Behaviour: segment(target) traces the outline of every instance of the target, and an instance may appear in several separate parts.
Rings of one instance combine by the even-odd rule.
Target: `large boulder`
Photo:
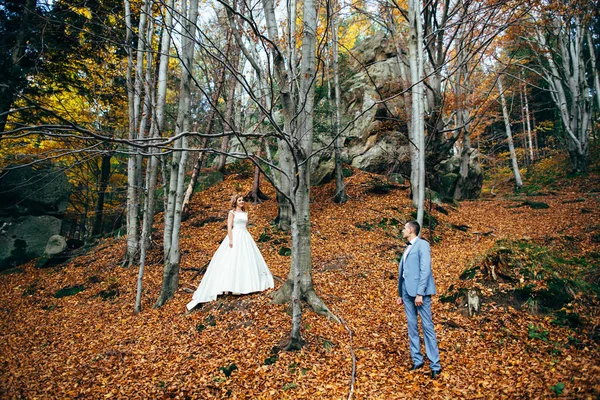
[[[53,165],[37,165],[28,167],[10,168],[0,177],[0,270],[16,266],[42,255],[50,237],[61,233],[62,219],[66,210],[71,190],[71,186],[63,171]]]
[[[409,163],[406,120],[389,117],[401,115],[404,105],[402,96],[397,96],[383,104],[381,100],[393,93],[398,93],[402,89],[399,66],[394,43],[381,32],[379,32],[355,45],[351,67],[353,74],[343,84],[343,101],[345,120],[352,123],[344,135],[345,153],[345,161],[360,169],[376,173],[387,173],[391,165],[397,164],[399,159]]]
[[[50,215],[60,218],[64,215],[71,191],[71,186],[65,174],[57,168],[52,166],[29,166],[7,170],[0,179],[0,215],[8,215],[12,216],[23,215]]]
[[[60,233],[62,221],[54,216],[46,215],[40,216],[21,216],[5,218],[0,217],[0,271],[11,268],[41,256],[44,252],[49,238]]]
[[[431,180],[431,186],[445,199],[449,199],[453,198],[459,174],[460,164],[461,161],[459,156],[455,156],[441,162],[434,169],[434,179]],[[468,169],[468,175],[465,183],[462,188],[462,196],[458,200],[479,198],[483,182],[483,173],[478,159],[478,155],[477,151],[471,151]]]
[[[351,165],[359,169],[375,173],[384,173],[400,160],[410,163],[410,158],[408,146],[406,146],[402,136],[391,134],[375,134],[363,145],[359,145],[352,147],[348,150],[348,156],[351,160]]]

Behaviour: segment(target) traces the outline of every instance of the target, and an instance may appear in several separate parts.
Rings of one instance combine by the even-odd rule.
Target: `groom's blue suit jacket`
[[[418,238],[412,246],[406,258],[402,257],[399,266],[398,293],[402,297],[402,287],[403,281],[409,295],[413,297],[420,295],[432,295],[437,293],[434,281],[432,274],[430,248],[429,243],[425,240]]]

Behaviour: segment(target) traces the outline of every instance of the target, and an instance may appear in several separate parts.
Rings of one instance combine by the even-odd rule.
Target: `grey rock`
[[[329,158],[317,164],[316,169],[312,172],[311,177],[311,185],[315,185],[314,186],[327,183],[333,178],[335,169],[335,161],[333,157],[329,157]]]
[[[67,249],[67,240],[63,237],[59,235],[53,235],[48,241],[46,245],[44,253],[38,260],[36,264],[36,268],[42,268],[51,265],[53,265],[64,260],[65,257],[63,257],[64,253]]]
[[[62,223],[60,219],[52,216],[44,215],[40,216],[29,216],[0,219],[0,226],[6,226],[0,235],[0,270],[11,268],[41,256],[44,252],[49,238],[60,233]]]
[[[443,205],[442,204],[442,199],[439,193],[429,188],[426,188],[425,193],[425,198],[435,204],[439,206]]]
[[[375,136],[364,145],[359,144],[350,149],[349,154],[352,159],[351,166],[374,173],[384,173],[395,163],[399,160],[409,159],[408,149],[408,145],[401,145],[393,133],[379,138],[379,135]]]
[[[0,179],[0,215],[8,215],[12,216],[23,215],[50,215],[61,217],[65,213],[71,191],[71,185],[63,172],[54,166],[34,168],[30,166],[8,170]]]
[[[49,239],[45,249],[45,254],[49,256],[54,256],[59,254],[63,252],[67,249],[67,240],[63,236],[59,235],[54,235]]]
[[[388,176],[388,177],[390,181],[400,184],[404,184],[405,182],[405,177],[398,173],[393,173]]]

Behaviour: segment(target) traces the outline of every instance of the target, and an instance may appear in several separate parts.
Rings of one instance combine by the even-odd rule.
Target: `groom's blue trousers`
[[[423,364],[423,357],[420,350],[420,340],[418,326],[418,317],[420,317],[424,338],[426,353],[430,363],[430,367],[432,371],[436,371],[441,370],[439,353],[436,336],[432,319],[431,304],[431,295],[423,296],[423,305],[418,307],[414,305],[415,297],[409,296],[403,282],[402,289],[402,298],[407,319],[409,342],[410,340],[410,353],[414,365],[419,365]]]

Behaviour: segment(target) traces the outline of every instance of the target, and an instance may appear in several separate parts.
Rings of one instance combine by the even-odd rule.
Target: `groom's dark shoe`
[[[409,371],[412,371],[420,369],[424,366],[424,363],[420,363],[422,364],[414,365],[410,368],[409,367]]]
[[[435,370],[431,371],[431,377],[432,379],[436,379],[441,372],[441,368],[440,370]]]

